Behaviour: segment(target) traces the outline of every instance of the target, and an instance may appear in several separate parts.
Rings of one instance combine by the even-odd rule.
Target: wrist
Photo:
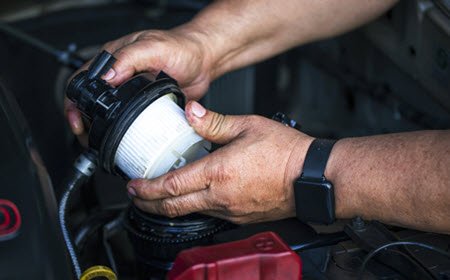
[[[293,151],[289,161],[288,176],[291,188],[295,189],[295,197],[296,213],[297,217],[303,220],[330,223],[336,218],[349,218],[355,216],[358,201],[358,194],[351,190],[346,177],[348,173],[345,164],[348,160],[350,145],[350,141],[347,139],[340,140],[335,143],[324,140],[317,141],[312,147],[313,137],[310,141],[297,144]],[[326,180],[324,181],[310,178],[322,178],[322,173]],[[296,180],[303,174],[301,181]],[[306,156],[308,162],[305,163]]]
[[[358,193],[351,190],[347,180],[346,164],[349,160],[350,143],[350,139],[341,139],[335,143],[335,144],[328,160],[324,175],[332,183],[334,188],[335,204],[335,212],[336,218],[351,218],[355,216],[355,211],[358,200]]]
[[[214,71],[216,57],[215,53],[218,51],[214,47],[205,28],[202,28],[196,21],[192,21],[176,27],[170,30],[175,35],[186,39],[188,45],[187,46],[180,42],[180,44],[183,44],[183,48],[188,48],[190,44],[196,53],[194,64],[201,60],[201,69],[199,69],[202,74],[208,78],[209,82],[215,79],[212,74]]]
[[[294,184],[298,177],[300,177],[303,167],[304,159],[309,147],[315,138],[311,137],[300,132],[298,132],[298,137],[293,143],[287,162],[285,173],[285,184],[286,192],[290,198],[291,207],[289,207],[290,211],[290,216],[296,216],[295,208],[294,189]]]
[[[211,13],[215,14],[218,12],[212,11],[208,12],[208,8],[207,8],[190,21],[173,29],[172,30],[189,38],[196,43],[201,50],[201,55],[200,59],[202,59],[203,71],[207,74],[211,82],[227,72],[224,68],[222,62],[227,55],[231,50],[235,44],[235,39],[225,32],[228,27],[223,25],[221,22],[216,22],[217,18],[221,18],[220,14],[214,15],[207,15],[207,13]]]
[[[280,25],[277,20],[272,20],[268,17],[261,19],[261,11],[266,5],[243,3],[236,1],[218,1],[211,4],[203,10],[189,22],[184,24],[184,28],[195,30],[208,52],[209,56],[209,73],[212,81],[213,80],[228,72],[238,69],[262,60],[273,55],[278,43],[277,36],[280,32]],[[261,28],[261,24],[264,24],[265,28]]]
[[[300,133],[300,134],[294,142],[292,149],[287,162],[286,175],[285,173],[286,182],[292,189],[292,185],[297,178],[300,177],[303,167],[304,160],[309,147],[316,138]]]

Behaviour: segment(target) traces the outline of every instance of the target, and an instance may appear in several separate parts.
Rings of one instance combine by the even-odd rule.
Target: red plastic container
[[[289,247],[278,235],[272,232],[264,232],[243,240],[204,247],[198,247],[182,251],[177,257],[172,268],[167,277],[170,280],[223,280],[234,279],[245,280],[249,279],[274,280],[296,280],[301,279],[301,275],[302,265],[300,257],[293,251]]]

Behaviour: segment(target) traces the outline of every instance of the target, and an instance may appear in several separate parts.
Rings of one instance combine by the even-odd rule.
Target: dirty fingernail
[[[107,81],[113,79],[116,74],[115,70],[111,68],[103,77],[104,80]]]
[[[198,102],[194,101],[193,100],[191,107],[191,111],[195,116],[200,118],[204,116],[206,113],[206,109],[201,105]]]

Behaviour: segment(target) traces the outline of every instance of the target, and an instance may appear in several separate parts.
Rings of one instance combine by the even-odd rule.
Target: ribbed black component
[[[228,222],[214,218],[197,214],[193,214],[186,216],[172,219],[146,213],[133,206],[130,206],[125,224],[130,239],[133,244],[137,260],[137,266],[139,279],[150,279],[150,277],[157,275],[163,276],[171,267],[173,261],[178,253],[183,250],[191,247],[212,244],[214,234],[230,227]]]

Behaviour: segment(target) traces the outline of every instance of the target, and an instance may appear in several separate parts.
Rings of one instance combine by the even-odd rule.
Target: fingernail
[[[191,111],[195,116],[199,118],[203,117],[206,113],[206,109],[197,102],[195,101],[193,101],[191,107]]]
[[[76,135],[81,134],[81,125],[79,121],[75,121],[73,122],[72,123],[72,132]]]
[[[103,80],[107,81],[113,79],[116,74],[115,70],[111,68],[103,77]]]
[[[69,121],[70,125],[71,128],[73,133],[77,135],[81,133],[81,122],[79,118],[69,113],[68,116]]]
[[[128,199],[133,200],[134,199],[134,195],[133,197],[130,193],[127,193],[127,195]]]
[[[135,197],[133,196],[136,196],[136,192],[134,188],[130,187],[128,188],[128,192],[131,196]]]

